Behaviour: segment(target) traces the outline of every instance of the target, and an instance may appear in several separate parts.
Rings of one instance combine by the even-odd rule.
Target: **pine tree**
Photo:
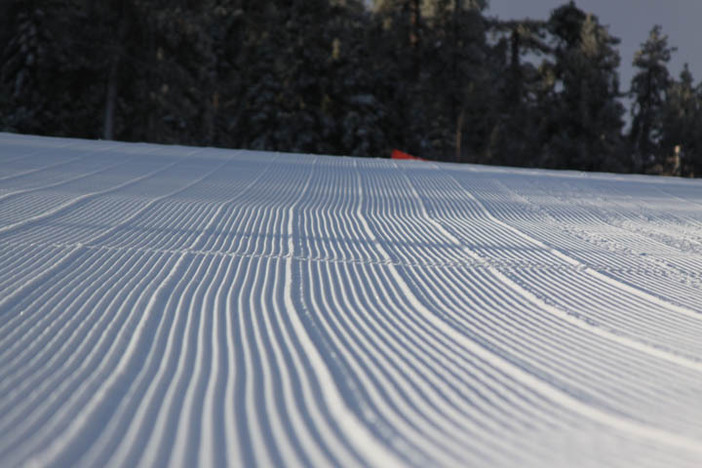
[[[490,21],[490,33],[500,38],[491,52],[494,61],[490,81],[498,94],[499,119],[493,132],[494,136],[490,150],[494,164],[517,166],[528,166],[534,164],[533,156],[540,153],[540,144],[541,122],[547,113],[541,111],[541,104],[547,99],[542,71],[529,61],[522,61],[524,55],[547,57],[553,52],[547,42],[546,22],[526,19],[509,21]]]
[[[691,176],[702,176],[702,100],[701,87],[695,89],[694,80],[687,64],[686,64],[678,80],[671,80],[666,95],[666,100],[663,104],[661,122],[660,155],[672,159],[672,168],[668,168],[670,172],[676,175]]]
[[[423,62],[425,47],[427,43],[425,39],[426,27],[423,15],[424,11],[420,0],[384,0],[376,2],[371,29],[369,36],[374,46],[372,50],[372,74],[380,79],[380,91],[383,106],[389,110],[384,129],[389,148],[398,148],[429,158],[430,145],[425,126],[425,116],[420,101],[425,91],[426,74],[421,73],[425,66]]]
[[[200,145],[211,145],[217,141],[218,131],[217,121],[220,102],[220,46],[224,29],[228,24],[231,11],[226,8],[227,2],[215,0],[207,0],[200,2],[167,2],[162,6],[151,4],[146,12],[146,20],[143,25],[143,34],[147,35],[150,46],[142,60],[145,67],[137,71],[138,89],[147,104],[142,112],[147,116],[147,127],[158,141],[166,143],[180,143]]]
[[[95,124],[101,120],[98,113],[100,63],[93,43],[76,33],[88,25],[81,2],[68,0],[38,1],[21,1],[11,0],[4,4],[2,13],[7,23],[3,36],[3,49],[0,53],[0,84],[5,100],[1,120],[5,129],[22,132],[66,136],[99,137],[99,127]]]
[[[379,45],[374,56],[374,74],[383,77],[386,98],[384,102],[390,111],[388,137],[392,145],[432,159],[477,161],[484,158],[492,124],[485,117],[491,113],[491,89],[487,67],[489,52],[486,42],[486,22],[481,14],[486,2],[471,0],[438,0],[421,2],[413,0],[386,0],[378,3],[374,17],[375,43]]]
[[[149,14],[140,8],[139,4],[132,0],[109,0],[105,1],[87,0],[83,6],[88,24],[81,39],[97,45],[95,48],[99,55],[94,61],[101,75],[97,81],[103,85],[102,110],[103,116],[101,138],[112,140],[118,136],[122,138],[131,131],[125,122],[136,123],[124,114],[125,101],[124,96],[130,89],[135,89],[133,77],[145,69],[142,51],[149,49],[149,44],[145,39],[144,21],[148,20]],[[135,47],[136,41],[140,42],[140,47]]]
[[[584,170],[624,170],[621,133],[624,109],[619,100],[620,94],[617,70],[620,61],[616,46],[620,41],[609,34],[608,30],[600,24],[596,16],[584,13],[571,2],[553,11],[549,23],[549,28],[555,39],[555,98],[551,112],[552,126],[557,130],[547,142],[543,164],[550,167]]]
[[[336,5],[328,30],[330,44],[328,61],[329,85],[325,91],[322,108],[324,116],[334,126],[330,142],[332,149],[335,153],[359,156],[379,156],[389,154],[385,132],[387,124],[387,110],[380,97],[385,85],[382,81],[383,75],[373,75],[372,56],[366,52],[375,46],[368,34],[370,23],[370,16],[361,3],[348,1],[343,5]]]
[[[485,160],[490,132],[494,120],[492,87],[489,81],[488,59],[489,53],[486,37],[486,21],[482,14],[484,3],[465,0],[439,0],[433,4],[433,11],[427,34],[431,44],[425,60],[427,92],[422,93],[421,105],[429,114],[424,128],[432,137],[432,148],[444,159],[459,161],[467,160],[474,161]]]
[[[630,92],[634,100],[632,111],[633,120],[630,137],[634,147],[634,167],[636,171],[647,170],[663,164],[663,156],[660,150],[660,141],[662,134],[662,114],[667,92],[670,86],[670,78],[667,65],[675,48],[668,46],[668,37],[662,34],[661,26],[655,26],[651,31],[646,42],[642,44],[642,48],[636,53],[633,64],[640,71],[633,77]]]

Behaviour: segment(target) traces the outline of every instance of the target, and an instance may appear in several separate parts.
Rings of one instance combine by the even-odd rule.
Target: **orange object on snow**
[[[424,161],[424,159],[419,157],[414,156],[396,149],[394,149],[391,154],[391,159],[408,160],[417,160]]]

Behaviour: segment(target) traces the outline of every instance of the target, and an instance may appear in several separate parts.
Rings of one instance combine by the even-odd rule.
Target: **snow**
[[[623,466],[702,466],[702,185],[691,180],[503,168],[58,139],[0,134],[0,466],[166,466]]]

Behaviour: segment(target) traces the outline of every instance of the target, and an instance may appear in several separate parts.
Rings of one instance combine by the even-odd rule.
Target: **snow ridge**
[[[331,466],[698,466],[702,465],[702,187],[698,181],[379,160],[71,140],[0,134],[0,466]]]

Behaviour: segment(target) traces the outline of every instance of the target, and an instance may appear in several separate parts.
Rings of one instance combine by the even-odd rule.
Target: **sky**
[[[702,79],[702,0],[576,0],[576,5],[585,12],[596,14],[602,25],[608,25],[611,34],[621,39],[619,49],[622,61],[620,68],[621,90],[628,90],[634,71],[631,64],[636,52],[647,38],[652,27],[658,23],[662,26],[664,34],[669,36],[669,45],[678,47],[671,60],[669,67],[671,74],[677,78],[685,63],[688,62],[696,83],[700,83]],[[519,19],[528,17],[534,19],[547,19],[552,10],[566,3],[568,0],[490,0],[486,16],[495,16],[502,19]]]

